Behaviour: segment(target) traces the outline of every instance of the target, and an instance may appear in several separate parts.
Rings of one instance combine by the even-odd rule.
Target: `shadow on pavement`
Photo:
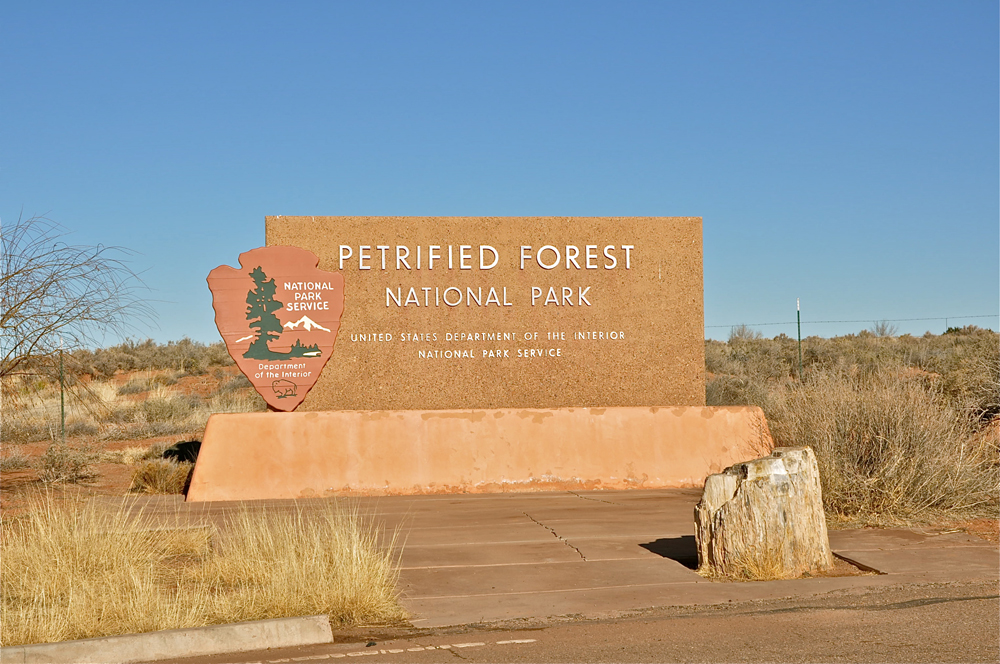
[[[652,542],[640,544],[642,548],[660,556],[671,559],[692,570],[696,570],[698,566],[697,548],[694,535],[677,537],[658,539]]]

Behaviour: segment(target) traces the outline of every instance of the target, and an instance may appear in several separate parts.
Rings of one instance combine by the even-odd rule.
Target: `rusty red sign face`
[[[343,274],[318,270],[318,257],[310,251],[290,246],[273,246],[254,249],[239,255],[240,268],[221,266],[212,270],[207,279],[213,298],[216,323],[229,352],[238,366],[269,405],[276,410],[292,411],[301,403],[318,378],[333,351],[344,306]]]

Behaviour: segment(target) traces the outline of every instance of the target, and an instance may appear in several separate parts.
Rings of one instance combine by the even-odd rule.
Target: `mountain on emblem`
[[[297,321],[284,323],[283,326],[286,329],[298,329],[299,325],[303,326],[306,331],[312,331],[313,329],[317,329],[329,332],[331,331],[327,328],[311,320],[308,316],[304,316]]]

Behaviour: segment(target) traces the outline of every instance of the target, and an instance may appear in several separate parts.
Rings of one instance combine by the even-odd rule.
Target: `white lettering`
[[[412,269],[406,259],[409,257],[409,251],[408,247],[396,245],[396,270],[399,270],[401,265],[405,266],[405,269],[410,270]]]
[[[480,245],[480,270],[488,270],[494,268],[497,264],[499,260],[499,253],[494,247],[487,245]],[[493,261],[489,265],[485,265],[485,260],[484,256],[486,251],[493,253]]]
[[[550,270],[556,267],[560,262],[561,256],[559,251],[554,246],[546,245],[539,249],[536,257],[536,261],[541,268],[548,270]],[[552,251],[555,255],[555,261],[548,265],[543,262],[542,255],[547,250]]]
[[[617,259],[613,254],[615,247],[614,245],[609,245],[604,248],[604,256],[611,261],[610,265],[606,263],[604,267],[607,269],[614,269],[617,265]]]

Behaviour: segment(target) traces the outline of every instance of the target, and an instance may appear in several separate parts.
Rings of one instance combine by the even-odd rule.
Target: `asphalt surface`
[[[1000,598],[996,581],[905,585],[836,591],[813,597],[757,600],[705,606],[659,607],[601,617],[565,616],[434,629],[359,629],[335,634],[335,644],[231,655],[172,660],[180,664],[230,664],[328,661],[357,659],[372,662],[502,662],[1000,662]]]

